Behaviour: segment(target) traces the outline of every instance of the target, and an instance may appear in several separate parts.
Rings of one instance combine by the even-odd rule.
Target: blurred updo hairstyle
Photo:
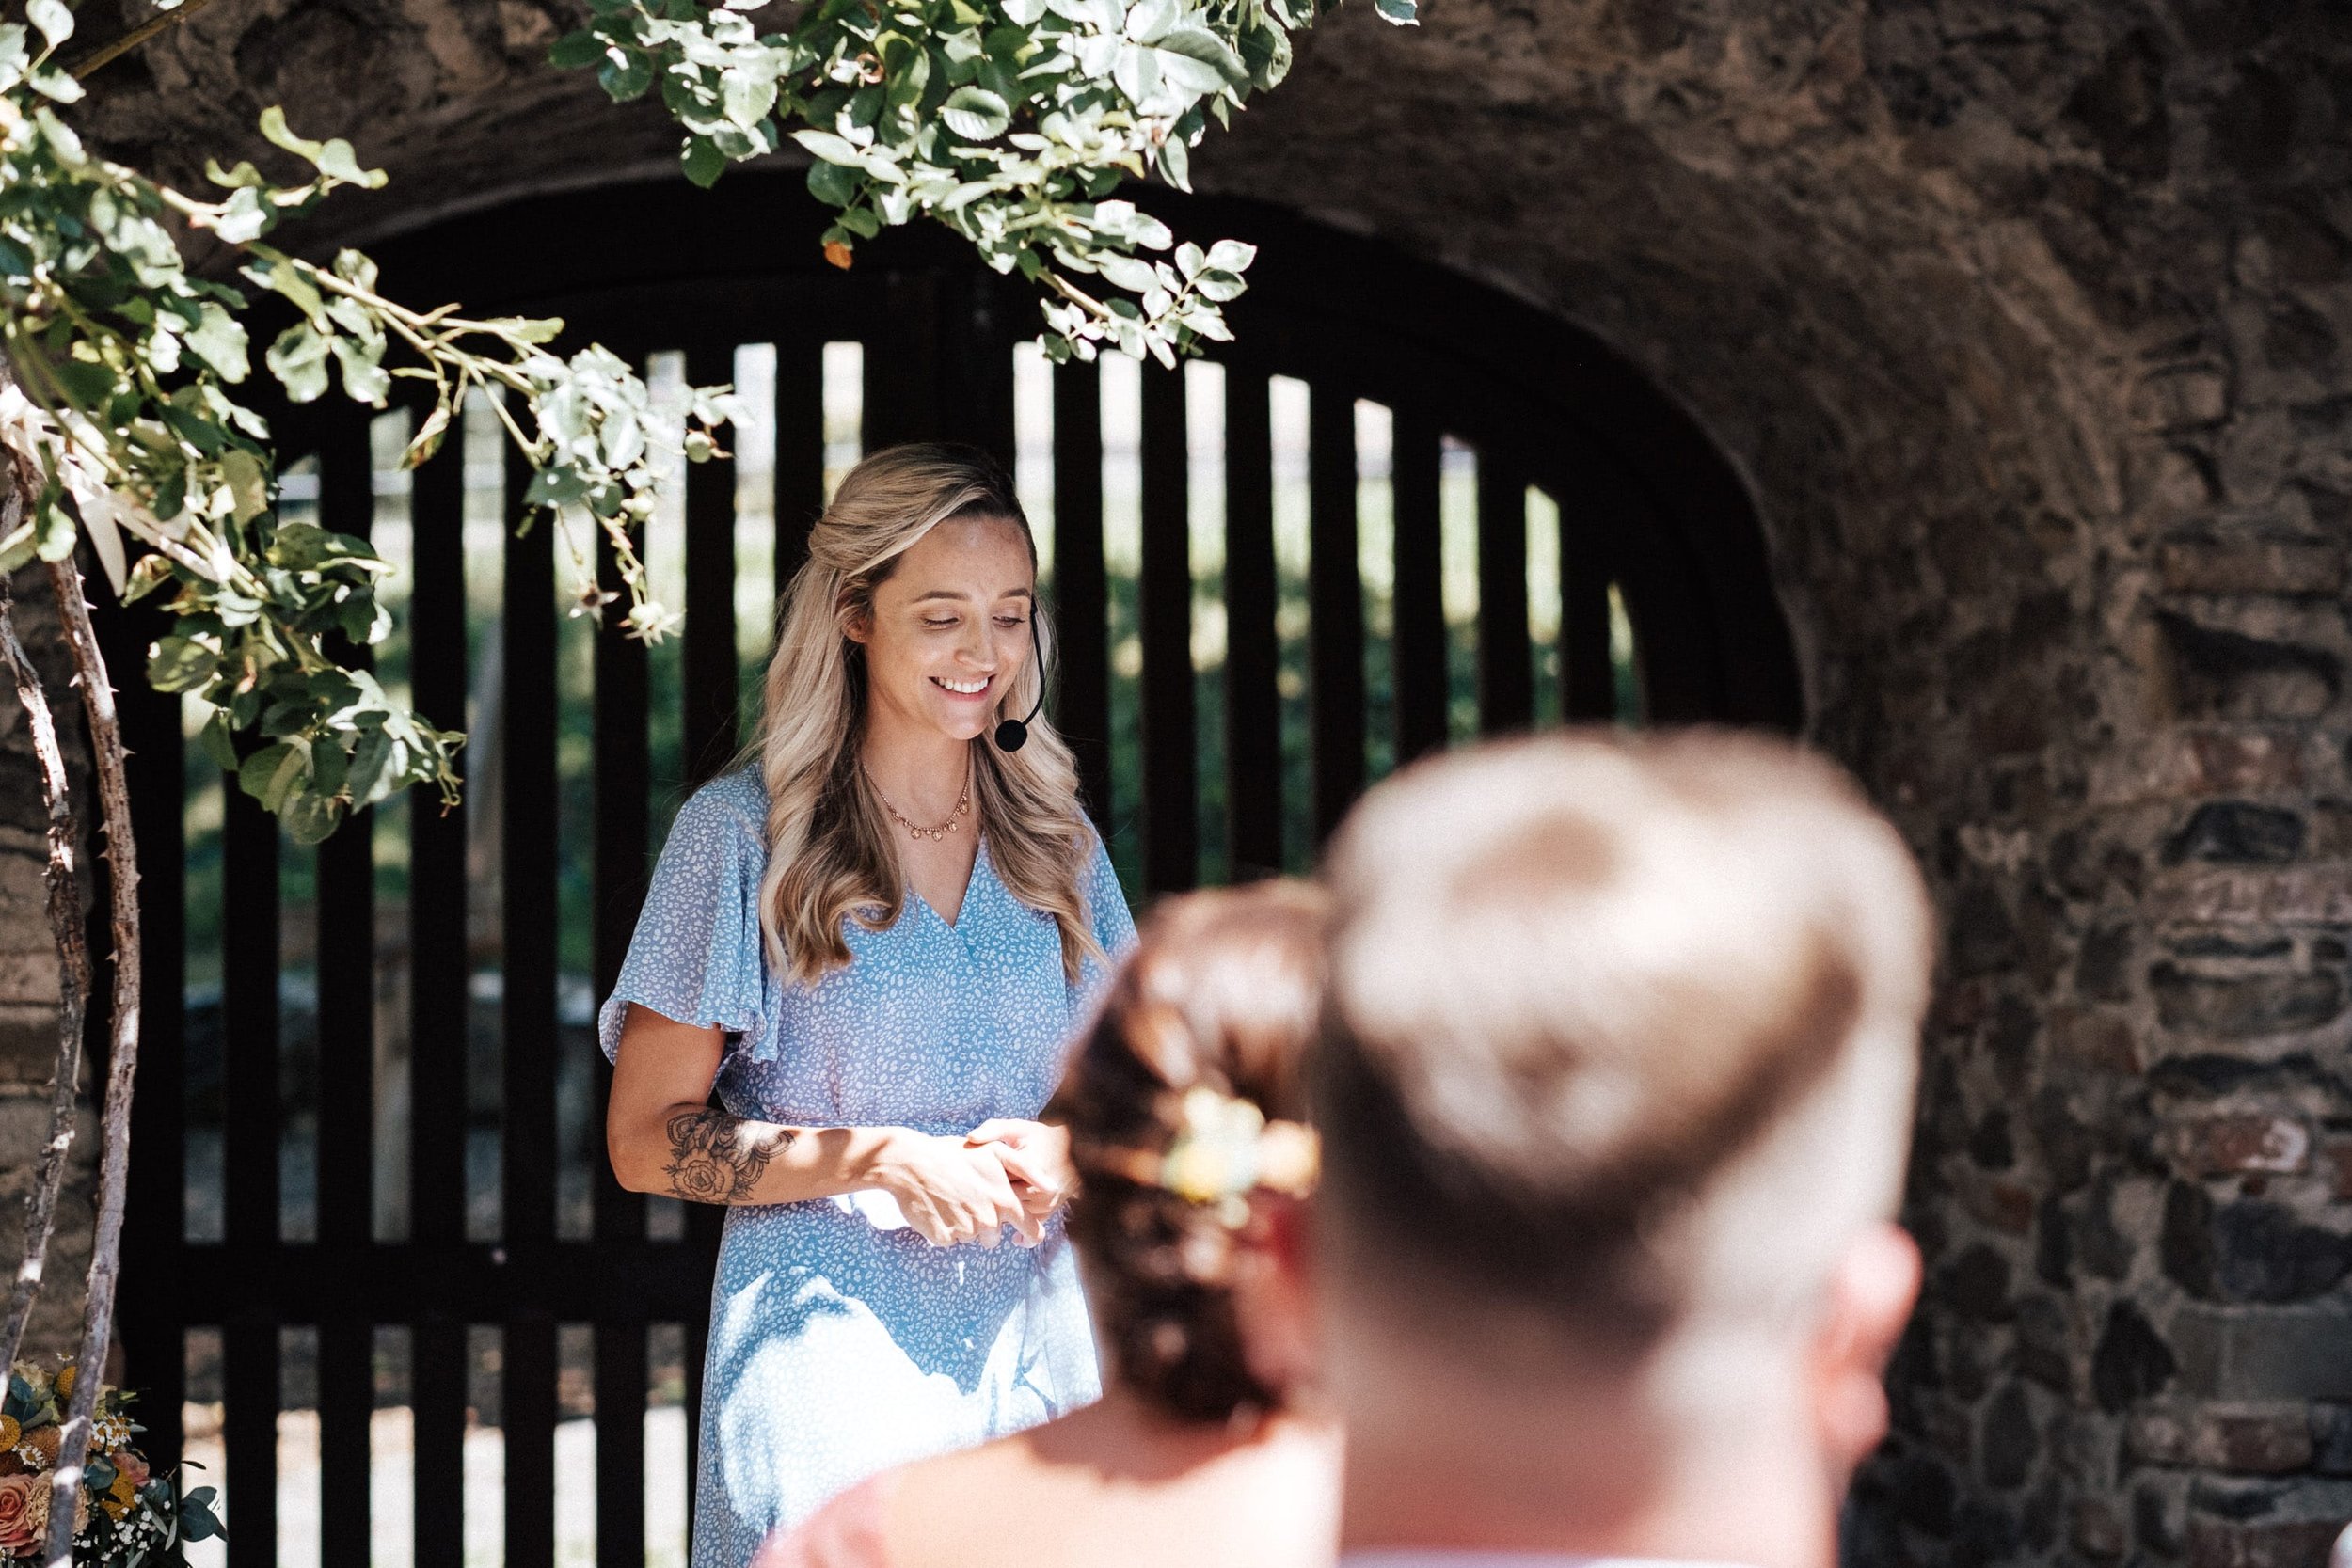
[[[1238,1251],[1255,1214],[1234,1229],[1235,1205],[1197,1202],[1131,1177],[1135,1154],[1164,1155],[1183,1130],[1185,1093],[1203,1088],[1252,1103],[1271,1121],[1305,1121],[1304,1052],[1315,1030],[1323,984],[1324,895],[1307,883],[1274,880],[1169,898],[1146,920],[1137,947],[1113,983],[1044,1117],[1067,1126],[1084,1189],[1070,1212],[1069,1230],[1081,1251],[1099,1337],[1121,1385],[1166,1414],[1188,1421],[1219,1422],[1283,1407],[1287,1390],[1267,1386],[1250,1369],[1237,1323],[1232,1288]]]

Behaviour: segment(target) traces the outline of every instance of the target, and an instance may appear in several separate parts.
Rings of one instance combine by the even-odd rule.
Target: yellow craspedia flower
[[[71,1397],[76,1380],[77,1367],[73,1364],[67,1364],[56,1374],[54,1385],[54,1390],[56,1398],[63,1400]]]
[[[22,1438],[22,1426],[14,1417],[0,1415],[0,1450],[13,1449]]]

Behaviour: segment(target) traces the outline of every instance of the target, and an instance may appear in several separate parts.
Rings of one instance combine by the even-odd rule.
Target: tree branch
[[[208,8],[215,0],[185,0],[175,9],[163,12],[125,31],[75,62],[69,70],[76,80],[85,79],[103,67]]]
[[[41,1149],[33,1189],[27,1199],[22,1260],[12,1281],[5,1327],[0,1327],[0,1369],[14,1364],[41,1282],[78,1112],[78,1078],[85,1011],[91,980],[77,866],[78,832],[68,793],[69,784],[53,714],[40,678],[15,633],[7,578],[0,576],[0,655],[9,667],[33,741],[47,814],[47,911],[59,958],[59,1037],[52,1086],[50,1133]],[[12,530],[23,514],[24,489],[19,475],[0,511],[0,534]]]
[[[48,571],[73,657],[88,725],[110,871],[110,916],[114,968],[109,1060],[103,1108],[99,1198],[77,1373],[52,1481],[48,1568],[71,1568],[72,1528],[95,1407],[111,1336],[127,1183],[131,1110],[139,1037],[141,974],[137,865],[125,767],[126,754],[105,661],[91,626],[80,572],[70,560],[49,562]]]

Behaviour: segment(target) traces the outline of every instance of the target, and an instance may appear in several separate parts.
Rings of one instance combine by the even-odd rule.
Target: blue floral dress
[[[692,1568],[744,1568],[766,1534],[809,1514],[836,1492],[894,1465],[1025,1428],[1094,1400],[1101,1385],[1072,1251],[1057,1222],[1040,1247],[933,1246],[906,1226],[889,1196],[867,1191],[842,1197],[727,1210],[709,1323],[692,1548]],[[1065,981],[1055,921],[1016,900],[994,875],[984,840],[953,927],[910,890],[898,920],[879,932],[844,921],[852,961],[811,987],[782,979],[764,963],[755,898],[765,859],[766,791],[755,770],[715,779],[682,806],[661,855],[615,990],[599,1011],[600,1041],[611,1057],[630,1001],[682,1022],[722,1027],[726,1040],[716,1092],[732,1114],[801,1126],[897,1126],[957,1135],[992,1117],[1035,1117],[1057,1084],[1069,1038],[1104,975],[1091,962],[1078,986]],[[1107,954],[1132,946],[1134,923],[1099,840],[1082,886],[1093,932]]]

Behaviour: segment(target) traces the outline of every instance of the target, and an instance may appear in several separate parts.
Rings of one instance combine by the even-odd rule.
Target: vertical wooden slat
[[[1361,589],[1358,564],[1357,476],[1353,402],[1338,387],[1319,382],[1311,388],[1310,408],[1310,583],[1311,612],[1309,641],[1313,827],[1319,844],[1337,825],[1362,787],[1365,770],[1365,695]]]
[[[465,1239],[468,1033],[467,812],[464,805],[446,810],[430,784],[412,788],[410,800],[410,1231],[421,1254],[453,1267]],[[414,475],[410,683],[415,705],[427,721],[442,729],[465,728],[468,675],[464,577],[462,440],[453,437]],[[463,1568],[463,1442],[466,1423],[465,1323],[446,1295],[431,1291],[420,1305],[412,1343],[414,1436],[413,1534],[416,1568]]]
[[[942,292],[947,309],[936,345],[942,367],[937,403],[941,436],[977,445],[1009,471],[1015,453],[1011,336],[1008,328],[1005,297],[994,276],[975,271],[963,275]]]
[[[1055,570],[1054,612],[1058,642],[1058,693],[1053,720],[1076,756],[1083,800],[1104,837],[1109,837],[1111,817],[1109,758],[1110,720],[1106,570],[1104,551],[1100,384],[1095,365],[1071,362],[1054,372]]]
[[[776,589],[779,603],[794,573],[806,558],[808,530],[823,506],[824,434],[821,335],[803,334],[781,339],[777,344],[773,513],[777,532],[775,555]]]
[[[890,273],[883,280],[884,304],[865,341],[864,449],[868,452],[908,441],[938,439],[944,431],[939,396],[941,291],[937,273]]]
[[[1528,610],[1525,478],[1514,463],[1489,449],[1479,452],[1477,521],[1479,600],[1478,689],[1481,733],[1491,735],[1527,728],[1533,721],[1534,681]]]
[[[1187,890],[1197,883],[1199,861],[1196,706],[1191,652],[1191,602],[1186,407],[1184,372],[1150,365],[1141,372],[1141,546],[1138,618],[1143,661],[1140,686],[1143,881],[1146,895]]]
[[[709,1323],[707,1313],[688,1317],[681,1324],[682,1356],[684,1375],[683,1405],[687,1431],[686,1474],[690,1541],[698,1503],[697,1479],[701,1464],[701,1438],[704,1418],[705,1367],[709,1337]]]
[[[609,626],[596,632],[594,654],[595,695],[594,840],[592,879],[594,995],[603,999],[616,983],[642,902],[646,878],[650,771],[647,733],[648,680],[645,646]],[[643,1568],[644,1560],[644,1420],[646,1400],[646,1328],[644,1314],[624,1296],[621,1308],[595,1323],[595,1391],[597,1568]],[[595,1236],[602,1243],[640,1243],[645,1235],[645,1198],[620,1188],[602,1151],[601,1135],[612,1072],[599,1051],[595,1062],[592,1126],[598,1135],[591,1161]],[[611,545],[599,539],[599,582],[609,592],[620,592],[619,574]],[[779,427],[779,469],[785,445]]]
[[[1277,617],[1278,581],[1272,522],[1272,462],[1268,377],[1263,368],[1239,360],[1227,369],[1225,570],[1227,652],[1225,670],[1225,732],[1227,827],[1233,880],[1279,874],[1282,865],[1282,779]]]
[[[502,1242],[509,1270],[528,1269],[553,1241],[556,1193],[557,909],[556,621],[552,528],[543,519],[527,532],[506,531],[503,581],[501,801],[503,1081],[501,1131]],[[552,1568],[556,1326],[552,1313],[532,1305],[509,1310],[505,1320],[501,1392],[505,1462],[505,1568]],[[507,455],[506,516],[519,518],[530,468],[511,448]]]
[[[734,615],[736,469],[731,458],[688,466],[686,483],[686,619],[682,657],[684,689],[683,759],[689,784],[700,784],[724,768],[737,745],[738,666]],[[690,384],[704,385],[729,380],[734,371],[731,342],[698,342],[688,349],[687,373]]]
[[[1448,735],[1448,643],[1443,600],[1440,495],[1441,435],[1434,420],[1423,410],[1408,406],[1398,409],[1393,435],[1394,566],[1392,663],[1396,755],[1399,766],[1443,747]]]
[[[227,1243],[260,1263],[275,1248],[279,1237],[278,955],[280,920],[278,821],[230,778],[220,784],[226,797],[223,830],[222,1029],[223,1048],[225,1224]],[[234,1524],[228,1545],[230,1568],[275,1568],[277,1516],[276,1419],[280,1393],[278,1318],[270,1306],[258,1300],[240,1308],[223,1327],[225,1482]]]
[[[318,951],[318,1236],[323,1255],[353,1261],[371,1242],[373,1211],[373,812],[362,808],[316,850]],[[318,1331],[321,1473],[338,1479],[321,1493],[321,1550],[323,1562],[363,1562],[370,1550],[370,1418],[373,1402],[373,1312],[363,1297],[345,1291],[336,1313],[323,1316]],[[372,532],[373,503],[369,423],[365,414],[349,409],[325,422],[321,456],[321,521],[326,528],[365,538]],[[366,649],[336,638],[331,653],[358,668],[373,664]]]
[[[1611,667],[1608,596],[1609,576],[1602,545],[1585,520],[1576,516],[1567,503],[1560,507],[1560,540],[1562,624],[1560,634],[1561,685],[1563,718],[1568,721],[1603,721],[1615,717],[1614,683]]]
[[[278,1527],[277,1420],[280,1390],[279,1331],[272,1314],[256,1308],[223,1328],[223,1440],[228,1535],[228,1568],[277,1568]]]
[[[185,870],[183,809],[184,772],[180,696],[156,693],[144,677],[144,647],[166,631],[165,616],[151,607],[124,607],[103,591],[92,597],[91,611],[114,680],[126,749],[133,827],[140,856],[142,1004],[140,1049],[133,1107],[132,1147],[119,1311],[127,1386],[140,1389],[141,1447],[159,1474],[168,1473],[181,1458],[185,1357],[180,1298],[172,1283],[185,1237]],[[92,981],[86,1048],[94,1069],[109,1033],[111,979],[105,891],[92,887]],[[76,695],[52,686],[49,697],[62,725],[77,721]],[[94,805],[87,796],[76,802],[77,820],[95,848]],[[38,572],[19,578],[29,598]],[[87,863],[103,878],[107,863],[93,856]]]

